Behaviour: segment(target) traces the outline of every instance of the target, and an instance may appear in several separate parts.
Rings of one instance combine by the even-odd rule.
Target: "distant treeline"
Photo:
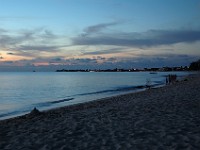
[[[189,68],[190,70],[194,70],[195,71],[200,70],[200,58],[199,60],[191,63]]]
[[[80,70],[82,69],[78,70],[68,70],[66,69],[56,70],[56,72],[137,72],[146,71],[153,72],[162,71],[160,72],[165,71],[187,71],[190,69],[186,66],[184,67],[180,66],[182,67],[168,67],[156,68],[152,68],[136,69],[117,69],[119,68],[112,69],[100,70],[102,69],[96,70],[98,69],[90,69]]]
[[[200,70],[200,58],[199,60],[191,63],[189,67],[188,66],[182,67],[183,66],[177,67],[169,67],[155,68],[151,68],[137,69],[131,68],[133,69],[118,69],[120,68],[110,69],[103,70],[99,69],[98,70],[96,69],[87,69],[69,70],[66,69],[56,70],[56,72],[133,72],[146,71],[150,71],[154,72],[159,71],[191,71],[189,70],[194,71]]]
[[[117,69],[110,69],[102,70],[98,69],[100,70],[94,69],[95,70],[89,69],[84,69],[86,70],[81,69],[77,70],[70,70],[64,69],[60,70],[56,70],[56,72],[130,72],[141,71],[138,69],[119,69],[115,68]]]

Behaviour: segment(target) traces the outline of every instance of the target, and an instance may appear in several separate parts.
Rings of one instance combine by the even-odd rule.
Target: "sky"
[[[200,0],[0,0],[0,71],[54,71],[58,69],[102,69],[125,68],[141,68],[162,67],[167,66],[171,67],[176,66],[187,66],[193,61],[200,59]]]

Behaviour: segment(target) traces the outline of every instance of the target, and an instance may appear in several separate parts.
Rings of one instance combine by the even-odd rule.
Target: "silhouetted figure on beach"
[[[170,74],[166,77],[166,84],[168,84],[175,83],[177,79],[177,75],[175,74],[176,75]]]
[[[168,83],[168,76],[166,76],[166,86]]]

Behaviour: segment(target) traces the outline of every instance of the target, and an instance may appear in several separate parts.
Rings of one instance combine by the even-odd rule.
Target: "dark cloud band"
[[[136,32],[130,33],[126,33],[108,34],[82,37],[83,36],[72,38],[73,45],[109,45],[122,46],[137,47],[141,48],[142,47],[150,47],[164,45],[169,45],[179,43],[188,43],[195,42],[200,40],[200,31],[196,30],[151,30],[146,32],[140,33],[134,33]]]

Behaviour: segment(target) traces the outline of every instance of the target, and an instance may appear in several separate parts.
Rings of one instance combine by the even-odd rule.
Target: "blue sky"
[[[63,68],[68,69],[88,69],[125,68],[135,68],[152,67],[171,66],[188,65],[192,61],[200,58],[200,0],[1,0],[0,5],[0,71],[29,71],[33,70],[46,71],[52,71]]]

